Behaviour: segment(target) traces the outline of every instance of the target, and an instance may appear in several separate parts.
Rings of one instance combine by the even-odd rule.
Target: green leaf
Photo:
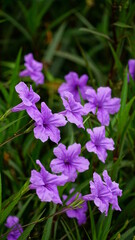
[[[2,184],[1,171],[0,173],[0,210],[1,212],[2,204]]]
[[[115,65],[118,69],[120,72],[121,73],[123,68],[119,58],[112,45],[109,41],[108,44],[112,53],[113,57],[115,61]]]
[[[0,133],[4,131],[8,128],[13,125],[21,119],[25,118],[26,116],[26,115],[22,117],[13,121],[8,124],[7,124],[4,126],[0,128]]]
[[[62,219],[61,221],[60,221],[66,233],[69,240],[76,240],[75,236],[73,235],[73,231],[72,230],[63,218]],[[71,236],[72,236],[72,237],[71,238]]]
[[[42,238],[42,240],[45,240],[43,239],[48,240],[52,238],[50,238],[52,229],[53,217],[49,217],[45,224],[43,233]],[[56,206],[55,204],[53,208],[49,213],[49,215],[51,215],[55,213],[56,209],[57,204]]]
[[[2,224],[10,214],[10,213],[13,209],[17,203],[18,203],[21,198],[28,190],[29,180],[23,185],[23,186],[19,192],[15,195],[14,196],[13,200],[11,201],[13,202],[9,202],[9,204],[6,208],[1,210],[0,213],[1,218],[0,219],[0,224]]]
[[[10,78],[10,83],[9,96],[8,101],[10,105],[14,103],[16,98],[14,96],[15,87],[18,82],[19,78],[19,68],[21,56],[22,51],[20,48],[20,50],[17,57],[14,69],[13,68],[13,73],[11,79]]]
[[[77,238],[75,239],[80,240],[81,240],[81,237],[79,232],[79,228],[74,218],[74,223],[76,231]]]
[[[37,217],[37,215],[32,218],[31,223],[28,224],[30,224],[24,231],[18,239],[19,240],[26,240],[33,229],[34,227],[37,223],[40,218],[44,212],[43,210],[42,213],[40,213]]]
[[[8,102],[9,95],[8,92],[5,87],[3,83],[1,81],[0,84],[0,90],[2,93],[4,97],[6,102]]]
[[[53,40],[49,46],[49,47],[46,52],[45,57],[45,61],[50,62],[51,62],[52,59],[54,55],[54,53],[61,39],[65,29],[66,25],[64,22],[59,28],[54,37]]]
[[[133,29],[133,27],[122,22],[117,22],[113,23],[113,25],[121,28],[128,28]]]
[[[104,38],[110,41],[111,41],[110,37],[109,36],[105,34],[89,28],[88,29],[86,28],[80,28],[79,30],[84,32],[92,34],[96,36]]]
[[[93,240],[97,240],[96,233],[96,228],[94,218],[90,204],[90,202],[88,202],[88,205],[90,216],[91,227],[92,237]]]
[[[21,209],[20,209],[18,214],[17,215],[18,218],[22,218],[21,217],[29,204],[32,199],[33,199],[34,195],[30,196],[32,197],[29,197],[25,204],[22,205]]]
[[[133,97],[127,104],[124,108],[122,112],[120,109],[120,114],[118,120],[118,131],[121,136],[123,129],[125,132],[126,128],[125,129],[128,119],[129,121],[129,116],[130,110],[135,100],[135,97]],[[131,120],[131,115],[130,118]]]
[[[135,227],[135,226],[131,228],[128,230],[128,231],[121,235],[120,240],[127,240],[128,238],[131,234],[134,235]]]
[[[109,232],[110,230],[112,218],[113,211],[111,207],[110,208],[108,214],[107,218],[106,216],[104,222],[102,229],[102,234],[100,239],[102,240],[106,240]]]
[[[11,16],[5,12],[1,10],[0,11],[0,16],[1,16],[3,17],[7,20],[13,25],[21,32],[22,32],[22,34],[28,39],[26,40],[32,41],[32,40],[31,36],[23,26],[15,19]]]
[[[127,73],[127,68],[126,68],[124,76],[124,81],[122,89],[121,98],[121,105],[120,112],[118,113],[122,114],[120,113],[124,110],[127,100],[128,88]]]

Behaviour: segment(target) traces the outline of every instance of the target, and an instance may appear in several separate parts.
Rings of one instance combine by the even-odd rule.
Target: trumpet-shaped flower
[[[12,108],[12,112],[16,112],[24,110],[26,110],[29,115],[32,116],[33,111],[37,108],[36,107],[35,103],[36,103],[40,100],[40,96],[36,93],[33,90],[31,84],[30,86],[30,90],[24,82],[20,82],[20,83],[16,85],[15,89],[22,101],[22,103],[21,103],[16,106]]]
[[[12,228],[10,232],[7,237],[8,240],[17,240],[20,236],[22,234],[23,230],[20,224],[19,223],[19,218],[15,216],[9,216],[7,219],[5,226],[10,229],[11,228]]]
[[[24,64],[26,68],[26,69],[20,72],[19,76],[22,77],[29,77],[37,84],[35,85],[42,84],[44,83],[44,76],[42,72],[41,71],[43,68],[43,64],[35,60],[34,61],[33,55],[34,54],[30,53],[26,55],[25,54],[24,60],[25,58],[25,64]]]
[[[96,94],[96,91],[93,89],[88,89],[86,92],[87,99],[89,103],[87,103],[86,102],[85,107],[87,111],[87,112],[91,112],[94,114],[96,114],[96,109],[97,111],[97,117],[99,121],[101,124],[102,125],[108,126],[110,121],[110,114],[114,114],[118,112],[120,108],[120,101],[122,101],[118,98],[111,98],[111,89],[108,87],[99,87]]]
[[[85,224],[87,219],[86,218],[86,213],[88,208],[87,205],[86,201],[85,201],[79,205],[77,209],[77,206],[74,210],[74,208],[72,208],[66,211],[67,216],[70,218],[76,218],[78,222],[79,225]],[[73,203],[76,199],[77,197],[77,200],[82,199],[82,194],[80,193],[76,193],[74,196],[69,199],[66,203],[67,206]],[[65,200],[67,199],[67,195],[63,195],[63,199]],[[71,189],[69,193],[71,194],[74,190],[75,189]]]
[[[119,210],[121,210],[118,204],[118,200],[117,197],[120,196],[121,198],[122,194],[122,190],[120,189],[119,188],[119,184],[114,181],[112,183],[112,181],[106,170],[105,169],[102,175],[103,175],[104,182],[105,180],[106,185],[108,188],[108,189],[112,194],[112,198],[110,202],[112,205],[112,209]]]
[[[128,62],[129,73],[128,76],[128,83],[130,80],[129,76],[131,76],[134,81],[135,79],[135,59],[130,59]]]
[[[43,142],[46,142],[48,139],[49,138],[54,142],[58,144],[58,143],[60,139],[60,130],[57,128],[66,125],[67,121],[66,121],[64,116],[60,114],[53,114],[46,104],[43,101],[41,104],[41,112],[40,112],[37,110],[33,110],[33,113],[31,117],[35,120],[36,124],[35,122],[34,134],[35,138],[39,139]]]
[[[73,94],[75,100],[80,102],[81,101],[80,98],[79,92],[80,92],[83,99],[86,99],[86,93],[85,95],[86,90],[90,88],[90,87],[87,86],[88,76],[85,74],[83,75],[79,78],[78,74],[75,72],[69,72],[65,77],[66,83],[64,83],[59,87],[58,91],[60,95],[63,94],[64,91],[67,91]]]
[[[70,122],[76,124],[78,128],[84,128],[83,124],[83,120],[82,116],[85,115],[87,115],[87,113],[83,106],[78,102],[76,102],[73,95],[69,92],[64,92],[61,97],[63,102],[64,108],[65,106],[65,111],[61,112],[67,119]]]
[[[105,163],[106,157],[107,159],[107,154],[106,150],[112,150],[110,151],[114,150],[114,143],[113,139],[109,138],[106,138],[105,135],[105,127],[103,126],[99,127],[97,127],[93,129],[93,132],[91,129],[87,129],[87,131],[90,135],[91,140],[86,143],[86,147],[89,152],[94,152],[103,163]]]
[[[69,146],[67,150],[66,151],[66,146],[62,144],[60,144],[55,148],[54,149],[54,153],[57,158],[52,160],[50,164],[51,170],[56,173],[62,173],[67,176],[68,176],[68,181],[70,181],[74,182],[77,177],[77,171],[79,172],[83,172],[89,169],[89,166],[90,164],[88,160],[81,156],[79,156],[81,152],[81,146],[82,145],[75,143],[74,144]]]
[[[67,181],[67,177],[63,175],[59,176],[52,174],[47,171],[46,170],[39,160],[36,161],[36,162],[40,167],[41,168],[40,172],[35,171],[37,170],[32,170],[31,172],[30,183],[31,181],[30,188],[31,189],[35,189],[36,191],[36,193],[41,201],[46,202],[51,202],[51,201],[57,204],[62,204],[62,202],[59,196],[57,186],[63,186]]]
[[[93,177],[94,181],[90,181],[90,186],[91,194],[90,194],[83,196],[83,199],[87,201],[94,201],[95,204],[103,214],[104,211],[106,216],[107,216],[109,207],[109,204],[112,204],[112,209],[119,210],[121,210],[119,206],[118,205],[118,201],[117,197],[122,195],[122,191],[119,188],[117,183],[113,182],[112,181],[108,174],[106,170],[103,172],[103,175],[105,182],[103,181],[102,180],[99,174],[95,173],[94,172]]]

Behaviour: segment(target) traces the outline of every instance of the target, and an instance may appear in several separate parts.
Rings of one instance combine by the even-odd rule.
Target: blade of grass
[[[74,223],[76,231],[76,234],[77,238],[75,239],[80,240],[81,240],[81,237],[79,231],[78,224],[77,226],[76,222],[74,218]]]
[[[21,32],[22,32],[22,34],[26,37],[28,41],[32,41],[32,40],[31,36],[23,26],[15,19],[11,16],[5,12],[1,10],[0,11],[0,16],[2,16],[7,20],[13,25]]]
[[[19,192],[15,195],[14,196],[13,200],[12,201],[6,208],[1,210],[0,213],[1,218],[0,219],[0,224],[2,224],[10,214],[10,213],[18,202],[19,202],[20,198],[29,190],[28,187],[29,183],[29,179],[23,186]]]
[[[2,208],[2,184],[1,171],[0,173],[0,212]]]
[[[75,237],[72,232],[72,228],[71,230],[70,228],[64,219],[62,217],[62,220],[60,221],[66,233],[69,240],[75,240]],[[72,236],[72,237],[71,238],[71,236]]]
[[[134,227],[130,228],[128,231],[121,235],[121,236],[120,240],[127,240],[130,235],[133,234],[134,234],[135,229],[135,225]]]
[[[48,219],[45,224],[43,232],[42,239],[41,240],[47,239],[46,240],[52,239],[50,238],[51,234],[53,219],[53,217],[52,217],[48,218]],[[51,210],[49,214],[51,215],[55,213],[56,209],[57,204],[56,206],[55,204],[52,210]]]
[[[96,233],[96,228],[94,218],[90,204],[90,202],[88,202],[88,205],[90,217],[91,226],[92,238],[93,240],[97,240]]]
[[[17,83],[18,83],[19,77],[19,68],[21,56],[22,51],[20,48],[16,61],[15,66],[13,70],[13,73],[10,80],[10,87],[9,92],[10,90],[9,94],[8,101],[10,105],[14,103],[16,99],[13,94],[14,93],[14,89]],[[17,95],[16,96],[17,98]]]
[[[92,29],[82,28],[79,29],[79,30],[84,32],[85,33],[89,33],[94,35],[100,37],[104,38],[110,41],[111,41],[111,38],[107,35],[105,34]]]
[[[32,218],[31,222],[34,222],[34,223],[28,226],[21,235],[18,239],[19,240],[26,240],[33,229],[37,223],[35,222],[38,222],[38,221],[44,212],[43,210],[37,217],[37,215]]]
[[[64,22],[59,28],[54,37],[53,40],[49,46],[49,47],[46,52],[45,57],[45,61],[50,62],[51,62],[52,59],[54,55],[54,53],[61,39],[65,29],[66,25]]]

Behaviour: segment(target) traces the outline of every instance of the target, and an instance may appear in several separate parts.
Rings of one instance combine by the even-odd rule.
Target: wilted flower
[[[109,204],[112,204],[112,209],[119,210],[121,210],[119,206],[118,205],[118,201],[117,197],[122,195],[122,191],[119,189],[119,185],[111,180],[111,179],[108,175],[107,171],[105,170],[103,173],[103,175],[105,182],[101,179],[100,175],[96,173],[93,174],[93,177],[94,181],[90,181],[90,184],[91,194],[90,194],[83,196],[83,199],[87,201],[94,201],[95,204],[103,214],[104,211],[106,216],[107,216],[109,207]]]
[[[134,81],[135,79],[135,59],[130,59],[128,62],[129,71],[128,78],[128,83],[130,80],[129,76],[131,76]]]
[[[23,230],[20,224],[19,223],[19,218],[15,216],[9,216],[7,219],[5,226],[8,228],[12,228],[10,232],[7,237],[8,240],[17,240],[21,234],[22,234]]]
[[[80,102],[81,101],[80,98],[79,92],[80,92],[83,99],[85,100],[86,98],[86,93],[85,95],[86,90],[90,88],[90,87],[87,86],[88,76],[85,74],[83,75],[79,78],[78,74],[75,72],[69,72],[65,77],[66,83],[64,83],[59,87],[58,91],[61,96],[65,90],[66,91],[67,91],[73,94],[75,100]]]
[[[41,71],[43,68],[43,64],[35,60],[34,61],[33,55],[34,54],[30,53],[26,55],[25,54],[24,60],[25,58],[25,64],[24,64],[26,68],[26,69],[20,72],[19,76],[22,77],[29,77],[37,84],[35,85],[42,84],[44,83],[44,76],[42,72]]]
[[[118,98],[111,98],[111,89],[108,87],[99,87],[97,90],[97,94],[96,91],[94,89],[90,89],[86,91],[87,100],[90,102],[85,104],[85,109],[86,107],[87,112],[91,112],[94,114],[96,114],[96,109],[97,111],[97,117],[99,121],[101,124],[102,125],[108,126],[110,121],[110,117],[109,114],[114,114],[118,112],[120,108],[120,101],[122,101]]]
[[[107,153],[106,150],[112,150],[110,151],[114,150],[114,143],[113,139],[109,138],[106,138],[105,135],[105,127],[103,126],[99,127],[97,127],[93,129],[93,132],[91,129],[87,129],[87,131],[90,135],[91,140],[86,143],[86,147],[89,152],[95,152],[93,153],[97,154],[98,158],[104,163],[107,157]]]
[[[58,191],[57,186],[63,186],[67,181],[67,177],[63,175],[59,176],[52,174],[47,171],[46,170],[39,160],[36,160],[36,162],[41,168],[40,172],[35,171],[37,170],[32,170],[31,172],[30,183],[31,181],[30,188],[31,189],[35,189],[36,191],[36,193],[41,201],[46,202],[51,202],[51,201],[57,204],[59,203],[62,204]]]
[[[29,115],[32,116],[33,112],[36,108],[35,102],[36,103],[40,100],[40,96],[36,93],[33,90],[31,84],[30,86],[30,90],[24,82],[20,82],[20,83],[16,85],[15,89],[22,101],[22,103],[21,103],[16,106],[12,108],[12,112],[16,112],[24,110],[26,110]]]
[[[83,157],[78,155],[81,153],[81,145],[76,143],[70,145],[66,151],[66,146],[62,144],[60,144],[55,148],[54,149],[54,153],[57,158],[52,160],[50,164],[51,170],[56,173],[62,173],[67,176],[68,176],[68,181],[75,181],[75,180],[77,176],[77,171],[79,172],[83,172],[89,169],[89,165],[90,165],[89,161]]]
[[[67,121],[66,121],[64,116],[60,114],[53,114],[52,112],[44,102],[42,102],[41,105],[41,112],[38,111],[38,108],[37,110],[33,110],[33,114],[31,114],[31,116],[36,123],[35,122],[34,134],[35,138],[39,139],[43,142],[45,142],[50,138],[52,142],[58,143],[60,139],[60,130],[57,128],[66,125]]]
[[[86,212],[88,208],[87,205],[87,204],[84,200],[84,202],[78,205],[78,207],[71,209],[67,210],[66,213],[69,218],[76,218],[78,222],[79,225],[85,224],[87,219],[86,218]],[[76,193],[74,196],[69,199],[66,203],[67,206],[71,204],[77,199],[79,203],[79,200],[82,200],[82,194],[80,193]],[[63,195],[63,199],[65,200],[67,199],[67,195]],[[71,194],[74,190],[75,189],[71,189],[69,193]]]
[[[84,108],[80,103],[75,101],[74,96],[69,92],[65,92],[63,93],[61,99],[62,97],[63,104],[66,110],[61,112],[61,114],[62,114],[66,117],[69,122],[76,124],[78,128],[84,128],[83,124],[83,120],[82,116],[87,114],[86,110],[84,110]]]

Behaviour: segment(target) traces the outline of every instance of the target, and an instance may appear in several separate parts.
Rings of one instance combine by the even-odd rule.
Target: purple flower
[[[66,151],[66,146],[62,144],[60,144],[55,148],[54,149],[54,154],[57,158],[52,160],[50,164],[51,170],[56,173],[62,173],[67,176],[68,176],[68,181],[70,181],[74,182],[77,177],[77,171],[79,172],[83,172],[89,169],[89,165],[90,165],[89,161],[83,157],[78,155],[81,153],[81,145],[79,144],[74,143],[74,144],[69,146],[67,150]]]
[[[109,203],[112,198],[112,194],[111,193],[108,189],[104,184],[104,183],[101,178],[99,174],[95,173],[93,175],[94,182],[92,181],[90,181],[90,184],[91,194],[85,195],[83,198],[84,200],[89,201],[94,201],[95,204],[102,213],[105,212],[106,217],[108,213]]]
[[[89,152],[94,152],[103,163],[105,163],[106,157],[107,159],[107,154],[106,150],[114,150],[114,143],[113,139],[109,138],[106,138],[105,135],[105,127],[103,126],[99,127],[97,127],[93,129],[93,132],[91,129],[87,129],[87,131],[90,135],[91,141],[89,141],[86,143],[86,147]]]
[[[106,170],[105,169],[102,175],[103,175],[104,182],[105,180],[106,185],[108,188],[108,189],[112,194],[112,198],[110,202],[112,205],[112,209],[118,210],[122,211],[121,210],[118,204],[118,200],[117,197],[120,196],[121,198],[122,194],[122,190],[120,189],[119,188],[119,184],[114,181],[112,183],[112,181]]]
[[[128,78],[128,83],[130,80],[129,76],[131,76],[134,81],[135,79],[135,59],[130,59],[128,62],[129,71]]]
[[[120,108],[120,101],[122,101],[118,98],[111,98],[111,89],[108,87],[99,87],[96,94],[96,92],[94,89],[90,89],[86,91],[87,101],[88,99],[89,103],[86,103],[85,106],[87,113],[90,112],[91,112],[94,114],[96,114],[96,109],[97,111],[97,117],[99,121],[101,124],[102,125],[108,126],[110,121],[110,117],[109,114],[114,114],[118,112]]]
[[[32,170],[31,172],[31,176],[30,180],[31,184],[30,185],[30,189],[35,189],[36,191],[36,193],[41,201],[46,202],[51,202],[51,201],[57,204],[59,203],[62,204],[61,199],[60,199],[58,191],[57,186],[63,186],[67,181],[67,177],[63,175],[59,176],[52,174],[46,171],[46,170],[39,160],[36,160],[36,162],[41,168],[40,172],[35,171],[37,170]]]
[[[78,208],[72,209],[67,210],[66,213],[69,218],[76,218],[78,222],[79,225],[85,224],[87,219],[86,218],[86,212],[88,208],[87,205],[87,203],[85,201],[81,204],[80,204]],[[66,203],[67,206],[74,202],[75,201],[77,196],[78,196],[77,200],[82,199],[82,194],[78,193],[77,192],[74,196],[69,199]],[[65,200],[67,199],[67,195],[63,195],[63,199]],[[71,189],[70,192],[70,194],[75,190],[73,189]]]
[[[103,176],[104,180],[103,182],[99,174],[95,173],[93,175],[94,182],[90,180],[90,184],[91,194],[85,195],[83,198],[84,200],[89,201],[94,201],[95,204],[99,209],[102,213],[105,212],[106,217],[108,213],[109,204],[112,204],[112,209],[118,210],[121,211],[121,210],[118,204],[118,200],[117,198],[118,196],[122,196],[122,192],[119,188],[119,186],[116,182],[112,181],[108,174],[106,170],[103,172]]]
[[[87,112],[85,111],[83,106],[78,102],[76,102],[72,94],[68,92],[65,92],[63,93],[61,99],[62,97],[63,104],[66,110],[62,112],[61,113],[66,117],[69,122],[76,124],[78,128],[84,128],[83,124],[83,120],[82,116],[85,115],[87,115]]]
[[[15,89],[18,94],[19,92],[19,96],[22,100],[22,103],[21,103],[16,106],[12,108],[12,112],[16,112],[24,110],[26,110],[29,115],[32,116],[33,111],[37,108],[36,107],[35,103],[36,103],[40,100],[40,96],[36,93],[33,90],[31,84],[30,86],[30,90],[24,82],[20,82],[20,83],[16,85]]]
[[[52,112],[44,102],[42,102],[41,105],[41,112],[37,111],[39,110],[34,110],[32,115],[31,116],[36,123],[35,122],[34,134],[35,138],[39,139],[43,142],[46,142],[48,139],[49,138],[54,142],[58,144],[58,143],[60,139],[60,130],[57,128],[66,125],[67,121],[66,121],[64,116],[60,114],[53,114]]]
[[[79,92],[80,92],[83,99],[86,99],[86,93],[85,95],[86,90],[90,88],[90,87],[87,86],[88,76],[85,74],[83,75],[79,78],[78,74],[75,72],[69,72],[65,77],[66,83],[64,83],[59,87],[58,91],[60,95],[65,91],[67,91],[73,94],[75,100],[80,102],[81,101],[80,98]]]
[[[7,219],[5,226],[8,228],[12,228],[10,232],[7,237],[8,240],[14,240],[18,239],[21,234],[22,234],[23,230],[20,224],[19,223],[19,218],[15,216],[9,216]]]
[[[26,68],[26,69],[20,72],[19,76],[22,77],[29,77],[37,84],[35,85],[42,84],[44,83],[44,76],[42,72],[41,74],[42,67],[43,69],[43,64],[35,60],[34,61],[33,55],[34,54],[30,53],[26,55],[25,54],[24,60],[25,58],[25,64],[24,64]]]

